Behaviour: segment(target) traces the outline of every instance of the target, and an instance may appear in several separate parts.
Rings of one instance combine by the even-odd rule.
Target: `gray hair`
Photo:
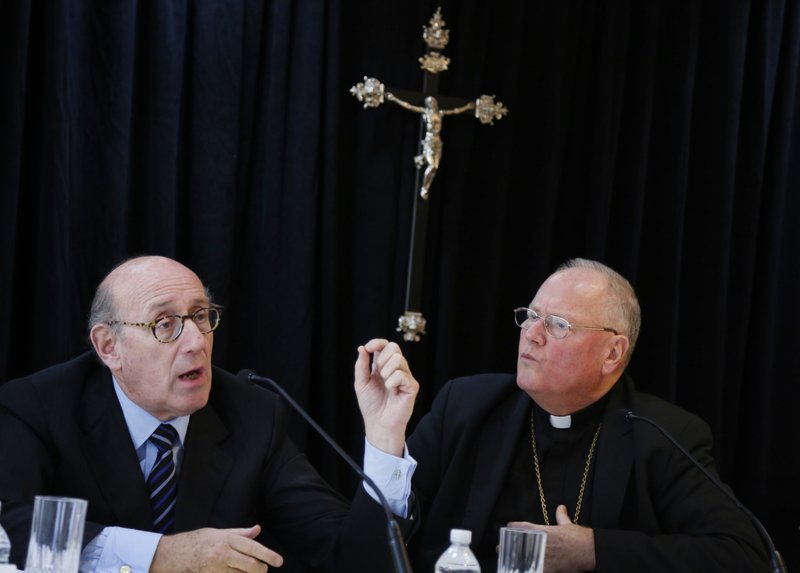
[[[621,332],[628,337],[630,343],[625,360],[625,366],[629,362],[640,332],[641,324],[641,311],[638,299],[634,290],[629,281],[616,271],[604,264],[590,259],[575,258],[566,261],[557,268],[556,272],[574,268],[589,269],[602,274],[607,278],[609,289],[608,312],[612,320],[620,320],[622,324]]]
[[[114,300],[112,290],[105,280],[97,287],[91,306],[88,321],[88,331],[91,331],[93,327],[99,324],[107,324],[114,320],[115,308]]]
[[[94,297],[91,304],[87,327],[89,333],[97,324],[109,324],[115,319],[116,307],[113,295],[111,283],[109,279],[112,274],[116,270],[137,257],[130,257],[120,262],[111,269],[97,287]],[[111,325],[115,332],[119,331],[118,324]]]

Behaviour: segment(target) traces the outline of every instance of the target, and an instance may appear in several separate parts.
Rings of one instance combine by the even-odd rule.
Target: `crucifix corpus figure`
[[[350,92],[366,107],[377,107],[387,100],[408,110],[420,113],[425,123],[425,132],[420,142],[421,153],[413,158],[417,168],[425,168],[420,190],[420,197],[428,200],[430,187],[438,169],[442,155],[443,141],[441,136],[443,117],[447,115],[457,115],[474,109],[475,116],[481,123],[493,125],[495,119],[500,119],[509,112],[501,102],[495,102],[495,96],[482,95],[475,100],[458,107],[442,109],[436,97],[429,95],[424,98],[424,106],[415,105],[396,96],[391,92],[387,91],[385,85],[375,78],[364,77],[364,81],[351,88]]]

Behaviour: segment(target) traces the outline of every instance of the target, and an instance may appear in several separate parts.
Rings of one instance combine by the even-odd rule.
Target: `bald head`
[[[191,269],[172,259],[161,256],[140,256],[123,261],[109,272],[97,288],[92,303],[88,323],[88,330],[91,331],[94,326],[100,324],[106,324],[114,320],[118,311],[117,302],[132,291],[165,275],[182,275],[193,279],[202,284],[199,278]],[[210,294],[204,287],[208,300],[212,300]]]

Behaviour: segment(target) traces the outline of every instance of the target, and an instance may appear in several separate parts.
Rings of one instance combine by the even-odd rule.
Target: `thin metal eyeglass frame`
[[[116,324],[149,328],[157,342],[164,344],[168,344],[177,340],[181,335],[184,329],[185,319],[191,319],[197,325],[194,316],[204,311],[216,311],[217,315],[216,323],[208,330],[204,331],[200,330],[201,334],[207,334],[214,331],[220,325],[223,306],[214,306],[199,309],[190,314],[184,315],[166,315],[154,321],[148,322],[131,322],[118,320],[110,321],[106,324],[112,326]],[[156,334],[156,327],[158,323],[167,318],[175,318],[180,319],[180,327],[176,335],[169,340],[160,340]]]
[[[528,316],[523,323],[532,318],[543,321],[545,329],[549,335],[556,339],[564,339],[569,335],[567,334],[560,338],[551,331],[547,321],[548,318],[555,318],[564,321],[567,325],[569,332],[575,329],[580,329],[606,332],[610,332],[616,335],[621,334],[616,330],[609,327],[602,327],[588,326],[573,324],[562,317],[555,315],[540,316],[535,310],[525,307],[514,308],[514,314],[515,324],[523,330],[528,330],[531,326],[524,326],[517,321],[517,313],[523,311],[527,313],[533,313],[534,317]]]

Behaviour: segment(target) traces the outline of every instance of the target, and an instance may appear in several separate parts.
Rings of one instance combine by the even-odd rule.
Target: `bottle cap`
[[[450,535],[450,539],[451,543],[471,544],[471,540],[472,534],[470,530],[460,529],[451,529]]]

